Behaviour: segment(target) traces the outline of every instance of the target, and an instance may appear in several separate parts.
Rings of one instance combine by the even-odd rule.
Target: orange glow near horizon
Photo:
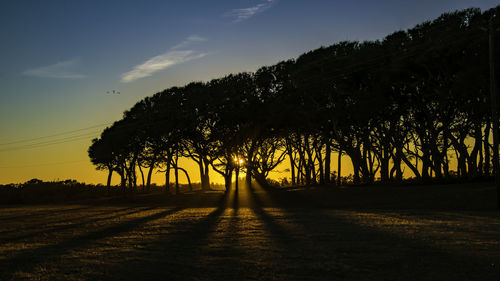
[[[36,178],[46,181],[55,181],[71,179],[90,184],[106,184],[107,171],[97,171],[86,153],[92,138],[43,147],[9,151],[0,151],[0,184],[23,183],[31,179]],[[188,158],[180,158],[179,166],[187,170],[193,183],[200,182],[199,168],[195,162]],[[278,181],[286,177],[290,183],[290,162],[286,158],[276,169],[269,174],[269,178]],[[348,156],[342,155],[342,177],[347,177],[353,173],[351,161]],[[165,185],[165,174],[160,172],[156,169],[152,176],[152,183],[161,186]],[[210,183],[223,184],[225,179],[210,168]],[[331,171],[337,173],[337,153],[332,153]],[[233,160],[239,167],[244,168],[245,160],[238,156],[234,156]],[[414,177],[411,170],[403,165],[404,178]],[[118,173],[113,173],[112,184],[119,185],[120,181]],[[450,158],[450,170],[454,170],[456,166],[456,158]],[[179,179],[181,184],[189,183],[182,172]],[[143,183],[138,169],[138,185]],[[244,171],[240,169],[240,176],[244,175]],[[147,175],[147,170],[143,169],[144,174]],[[170,181],[174,180],[172,175]]]
[[[91,184],[106,184],[107,175],[107,171],[97,171],[87,155],[87,150],[91,142],[92,137],[88,139],[75,141],[52,146],[37,148],[3,152],[0,155],[0,184],[23,183],[31,179],[36,178],[46,181],[56,181],[70,179]],[[188,158],[179,158],[179,165],[188,171],[190,178],[193,183],[200,182],[199,168],[195,162]],[[277,180],[284,178],[290,178],[290,173],[282,171],[289,169],[290,165],[289,161],[285,159],[269,176],[270,179]],[[157,169],[152,176],[152,183],[159,185],[165,185],[165,173],[160,173]],[[342,169],[342,175],[347,176],[352,173],[350,161],[347,157],[343,156]],[[224,178],[210,168],[210,182],[220,184],[224,183]],[[245,161],[241,157],[235,156],[234,160],[239,167],[244,167]],[[112,185],[120,185],[119,175],[113,172],[112,181]],[[187,180],[182,172],[179,180],[181,184],[187,184]],[[142,184],[141,176],[138,170],[138,185]],[[337,171],[336,163],[332,163],[332,171]],[[244,171],[240,170],[240,176],[245,175]],[[143,173],[147,174],[147,170],[143,169]],[[171,181],[175,180],[171,177]]]

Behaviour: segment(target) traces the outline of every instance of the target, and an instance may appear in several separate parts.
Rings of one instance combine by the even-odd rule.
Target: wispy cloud
[[[131,70],[121,75],[121,81],[126,83],[134,81],[138,79],[151,76],[154,73],[172,66],[180,64],[206,56],[208,54],[192,50],[181,50],[195,43],[206,41],[208,39],[195,35],[190,36],[180,43],[174,46],[167,52],[149,59],[143,63],[136,66]]]
[[[69,79],[77,79],[86,77],[85,75],[77,73],[74,70],[79,63],[79,59],[71,59],[73,60],[68,60],[56,63],[51,65],[30,69],[23,72],[23,75],[30,76],[46,78]]]
[[[196,35],[192,35],[190,36],[180,43],[171,48],[173,50],[181,49],[186,47],[190,45],[195,43],[207,41],[207,39],[203,37]]]
[[[255,15],[263,12],[272,7],[272,5],[278,0],[267,0],[264,2],[251,7],[238,9],[234,9],[230,11],[227,15],[234,18],[233,22],[240,22],[248,19]]]

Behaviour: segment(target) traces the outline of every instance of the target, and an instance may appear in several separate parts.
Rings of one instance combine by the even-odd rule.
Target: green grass
[[[226,195],[216,192],[175,196],[160,193],[146,194],[122,201],[115,199],[77,204],[39,205],[0,205],[0,280],[272,280],[500,280],[500,213],[494,209],[494,188],[488,184],[465,185],[393,187],[362,187],[343,189],[318,188],[311,190],[266,191],[258,187],[251,191],[244,188]]]

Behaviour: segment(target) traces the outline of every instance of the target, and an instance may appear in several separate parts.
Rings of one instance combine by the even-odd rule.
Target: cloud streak
[[[86,76],[82,74],[79,74],[73,71],[75,67],[79,64],[79,59],[71,59],[73,60],[68,60],[56,63],[51,65],[30,69],[23,72],[23,75],[37,77],[45,78],[68,79],[76,79],[85,78]]]
[[[180,43],[174,46],[167,52],[149,59],[143,63],[136,66],[131,70],[121,75],[121,81],[125,83],[133,82],[135,80],[151,76],[156,72],[160,71],[167,68],[193,60],[204,57],[208,54],[192,50],[182,50],[185,48],[195,43],[206,41],[208,39],[195,35],[190,36]]]
[[[257,14],[261,13],[272,7],[272,5],[277,1],[275,0],[267,0],[263,3],[261,3],[251,7],[238,9],[234,9],[230,11],[227,15],[234,18],[233,22],[239,22],[244,21],[252,17]]]
[[[193,44],[196,43],[207,41],[207,39],[203,37],[201,37],[197,35],[193,35],[191,36],[190,36],[180,43],[171,48],[173,50],[181,49]]]

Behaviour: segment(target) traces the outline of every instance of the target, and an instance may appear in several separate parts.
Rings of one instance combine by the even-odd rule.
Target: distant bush
[[[80,200],[99,198],[121,194],[122,190],[117,187],[112,187],[108,188],[101,185],[94,185],[77,182],[76,180],[70,180],[46,182],[38,179],[32,179],[22,184],[16,184],[0,185],[0,204],[27,203],[62,203],[71,201]]]
[[[120,196],[132,197],[139,195],[160,191],[162,192],[166,191],[165,187],[152,184],[150,188],[140,186],[136,188],[128,188],[124,189],[120,186],[114,186],[108,187],[101,184],[96,185],[83,183],[70,179],[59,181],[54,181],[46,182],[39,179],[32,179],[24,183],[17,184],[0,185],[0,204],[49,203],[63,203],[87,200],[102,199]],[[201,190],[201,183],[195,183],[190,186],[187,184],[179,184],[179,192],[184,193],[192,191],[196,192]],[[224,184],[211,183],[211,189],[220,191],[224,190]],[[170,188],[170,192],[175,192],[175,184],[171,183]]]

